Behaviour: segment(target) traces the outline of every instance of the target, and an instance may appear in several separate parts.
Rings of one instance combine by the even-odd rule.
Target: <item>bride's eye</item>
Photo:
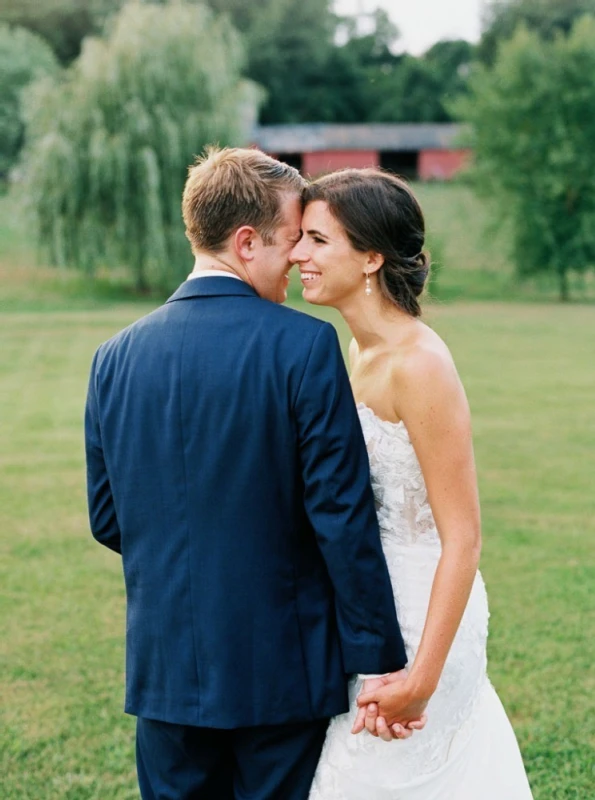
[[[315,236],[312,237],[312,238],[314,242],[321,244],[326,243],[325,240],[319,237]]]

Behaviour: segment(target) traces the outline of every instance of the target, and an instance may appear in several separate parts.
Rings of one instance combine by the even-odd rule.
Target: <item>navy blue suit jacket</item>
[[[406,659],[386,564],[382,554],[363,438],[337,338],[331,325],[260,298],[249,285],[232,278],[212,277],[186,281],[167,303],[100,346],[93,361],[86,411],[86,442],[90,523],[95,539],[122,555],[127,595],[126,710],[132,714],[175,723],[221,728],[290,723],[329,717],[347,710],[346,680],[349,673],[382,673],[404,667]]]

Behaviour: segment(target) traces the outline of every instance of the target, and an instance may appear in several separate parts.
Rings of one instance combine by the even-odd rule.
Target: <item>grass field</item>
[[[431,303],[427,319],[445,338],[454,353],[472,405],[484,524],[483,570],[491,602],[490,674],[517,730],[536,800],[592,800],[595,796],[595,616],[593,598],[595,579],[595,368],[595,308],[587,304],[562,306],[539,302],[539,293],[524,304],[496,241],[482,244],[478,226],[467,225],[472,199],[463,190],[445,195],[446,187],[422,187],[420,191],[447,266],[437,273],[441,297],[512,297],[516,303],[487,302]],[[138,797],[134,775],[133,720],[123,715],[124,595],[119,559],[91,540],[86,516],[82,438],[82,415],[89,363],[97,344],[154,306],[127,302],[128,290],[120,278],[91,283],[78,275],[31,268],[31,249],[13,215],[0,228],[0,597],[2,628],[0,632],[0,778],[2,800],[124,800]],[[346,332],[332,312],[322,312],[336,324],[345,344]],[[3,199],[0,212],[10,210]]]

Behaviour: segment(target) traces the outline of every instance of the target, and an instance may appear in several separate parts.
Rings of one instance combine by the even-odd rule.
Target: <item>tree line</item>
[[[190,4],[204,4],[218,14],[225,14],[243,38],[246,51],[245,75],[265,88],[267,97],[260,110],[260,121],[265,124],[327,121],[332,122],[377,121],[408,122],[443,121],[450,119],[446,101],[463,87],[467,64],[473,59],[475,47],[466,41],[444,42],[419,58],[398,53],[399,31],[382,9],[361,17],[340,17],[332,13],[332,0],[261,0],[254,2],[238,0],[186,0]],[[41,5],[35,0],[0,0],[0,21],[26,28],[39,36],[50,46],[59,62],[65,67],[79,57],[85,38],[103,33],[126,0],[47,0]],[[137,4],[168,5],[157,0],[146,3]]]
[[[458,118],[470,123],[470,143],[475,153],[474,181],[512,224],[512,249],[520,273],[552,271],[559,276],[562,297],[568,296],[567,270],[590,268],[595,262],[595,196],[590,111],[595,100],[595,0],[493,0],[487,6],[482,37],[477,46],[463,41],[438,42],[420,57],[398,52],[398,29],[381,9],[363,18],[335,16],[330,0],[179,0],[170,2],[107,0],[45,0],[41,10],[35,0],[0,0],[0,173],[6,175],[20,155],[20,178],[35,218],[38,237],[54,263],[79,266],[91,273],[99,266],[127,266],[135,276],[138,288],[172,286],[182,273],[186,248],[179,222],[179,198],[187,166],[207,142],[244,143],[252,124],[319,122],[443,122]]]

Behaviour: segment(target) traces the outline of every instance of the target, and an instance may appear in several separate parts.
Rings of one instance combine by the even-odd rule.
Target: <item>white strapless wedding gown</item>
[[[332,719],[310,794],[310,800],[531,800],[532,796],[513,730],[486,673],[486,645],[489,615],[484,582],[478,573],[461,623],[444,668],[440,683],[428,706],[426,727],[409,739],[387,743],[364,732],[354,736],[350,732],[356,712],[355,700],[363,682],[355,678],[350,688],[351,712]],[[382,421],[364,404],[357,405],[367,446],[383,547],[392,582],[398,616],[410,665],[413,661],[423,632],[433,579],[442,548],[428,501],[422,472],[404,424]]]

